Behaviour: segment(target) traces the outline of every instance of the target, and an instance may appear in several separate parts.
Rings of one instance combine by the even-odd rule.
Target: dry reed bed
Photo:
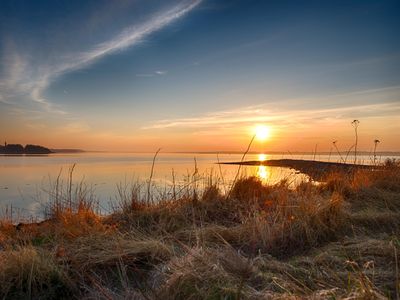
[[[93,199],[80,184],[74,192],[70,183],[65,190],[56,185],[51,195],[53,200],[47,211],[48,219],[40,224],[13,225],[5,220],[0,223],[0,297],[5,298],[33,298],[142,299],[298,299],[302,298],[323,299],[379,299],[399,297],[400,199],[400,166],[393,162],[378,171],[360,170],[350,174],[327,174],[324,184],[316,185],[307,181],[292,189],[285,181],[273,186],[265,186],[255,178],[243,178],[237,181],[227,197],[212,183],[203,192],[193,191],[174,200],[166,199],[153,203],[139,197],[137,193],[124,194],[119,210],[106,217],[101,217],[95,212]]]

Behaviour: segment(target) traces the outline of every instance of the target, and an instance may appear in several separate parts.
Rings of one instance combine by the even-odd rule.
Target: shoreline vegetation
[[[0,154],[13,155],[34,154],[50,154],[54,152],[45,147],[38,145],[26,144],[28,145],[23,146],[20,144],[9,144],[5,143],[5,145],[0,145]]]
[[[0,145],[0,155],[45,155],[57,153],[61,154],[63,153],[67,154],[68,153],[82,153],[86,152],[86,151],[79,149],[50,149],[44,146],[28,144],[24,146],[20,144],[9,144],[5,143],[5,145]]]
[[[172,186],[171,190],[156,193],[150,189],[151,179],[143,185],[123,186],[118,187],[118,203],[111,214],[104,216],[97,214],[95,197],[84,184],[73,182],[73,166],[65,180],[58,177],[49,192],[49,203],[45,210],[45,220],[39,223],[14,225],[5,215],[0,223],[0,297],[6,299],[22,298],[29,299],[292,299],[398,299],[400,295],[399,253],[400,249],[400,162],[390,160],[373,168],[334,169],[324,172],[321,182],[305,181],[291,188],[288,179],[274,185],[265,185],[255,177],[240,177],[227,192],[211,174],[204,184],[200,182],[196,170],[184,186]]]

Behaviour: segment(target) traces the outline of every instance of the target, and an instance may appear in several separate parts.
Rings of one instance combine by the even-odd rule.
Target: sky
[[[400,1],[335,1],[278,1],[234,0],[229,1],[195,0],[170,1],[162,0],[96,0],[76,1],[60,0],[38,1],[4,0],[0,2],[0,137],[9,143],[40,144],[53,148],[74,148],[111,151],[154,151],[160,147],[165,151],[240,151],[246,149],[256,127],[262,124],[270,128],[270,137],[264,141],[255,141],[252,149],[256,151],[313,151],[317,145],[319,151],[329,151],[334,140],[340,149],[348,149],[354,142],[354,129],[350,122],[359,119],[359,148],[367,151],[373,148],[375,139],[380,139],[379,150],[400,151]]]

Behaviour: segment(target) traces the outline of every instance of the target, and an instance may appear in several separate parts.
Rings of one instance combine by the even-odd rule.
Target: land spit
[[[357,170],[363,169],[365,170],[367,169],[372,170],[381,168],[380,166],[357,164],[353,164],[333,162],[318,161],[312,160],[290,159],[276,159],[272,160],[256,160],[237,162],[222,162],[218,164],[236,165],[255,166],[262,166],[281,167],[294,169],[309,176],[312,180],[322,181],[326,178],[326,174],[330,174],[334,172],[347,173],[351,173]]]

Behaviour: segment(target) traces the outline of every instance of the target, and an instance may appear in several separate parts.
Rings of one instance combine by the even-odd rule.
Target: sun
[[[269,126],[263,125],[257,125],[255,128],[255,136],[258,140],[262,141],[267,140],[270,136],[270,134],[271,130]]]

